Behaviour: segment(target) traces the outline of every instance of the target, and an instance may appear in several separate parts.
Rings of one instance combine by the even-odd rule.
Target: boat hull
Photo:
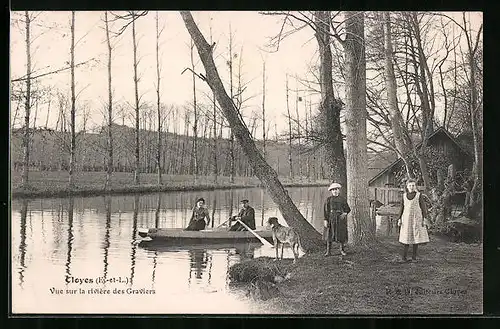
[[[211,244],[257,243],[261,241],[248,231],[227,231],[227,229],[219,229],[196,231],[185,231],[182,229],[161,229],[151,228],[149,229],[143,229],[139,230],[139,235],[143,238],[150,238],[151,240],[158,241],[175,245]],[[260,236],[270,242],[272,242],[272,230],[258,229],[254,231]]]

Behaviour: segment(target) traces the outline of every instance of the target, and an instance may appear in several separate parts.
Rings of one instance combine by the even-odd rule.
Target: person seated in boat
[[[241,207],[239,213],[235,216],[230,217],[229,227],[230,225],[229,231],[243,231],[247,230],[240,222],[236,222],[235,224],[231,226],[232,221],[240,220],[247,225],[250,229],[254,230],[256,229],[255,218],[255,212],[253,208],[249,204],[249,200],[245,199],[240,202]]]
[[[210,218],[208,209],[205,205],[205,201],[203,198],[199,198],[196,202],[196,204],[193,209],[191,218],[188,226],[183,230],[188,231],[197,231],[204,230],[206,226],[210,223]],[[205,223],[205,217],[207,221]]]

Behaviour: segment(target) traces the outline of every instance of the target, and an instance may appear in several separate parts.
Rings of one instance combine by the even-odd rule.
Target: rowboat
[[[137,245],[140,247],[147,250],[157,252],[181,252],[185,251],[196,252],[202,252],[208,250],[216,250],[235,249],[239,254],[243,254],[246,252],[262,246],[262,243],[256,239],[251,242],[243,242],[239,241],[231,243],[225,242],[210,241],[206,243],[200,243],[199,241],[195,241],[195,243],[185,243],[187,242],[177,243],[171,240],[157,240],[159,239],[150,240],[144,239]]]
[[[197,231],[186,231],[182,229],[150,228],[148,229],[139,229],[138,233],[140,237],[150,240],[177,245],[198,244],[222,244],[226,243],[231,244],[240,243],[259,243],[259,239],[250,232],[248,231],[228,231],[227,228],[216,228]],[[272,242],[272,231],[264,227],[258,227],[253,231],[261,237],[270,242]]]

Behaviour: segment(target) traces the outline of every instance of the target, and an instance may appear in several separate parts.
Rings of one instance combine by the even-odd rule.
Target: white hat
[[[335,188],[340,188],[342,187],[341,184],[337,183],[333,183],[329,186],[328,191],[329,191]]]

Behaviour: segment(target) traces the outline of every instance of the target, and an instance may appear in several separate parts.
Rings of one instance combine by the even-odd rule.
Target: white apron
[[[402,221],[400,230],[399,241],[404,244],[418,244],[430,242],[429,241],[428,233],[426,227],[421,225],[424,221],[419,203],[420,196],[420,192],[416,192],[415,196],[412,200],[408,200],[406,192],[403,197],[404,203],[404,208],[401,220]]]

